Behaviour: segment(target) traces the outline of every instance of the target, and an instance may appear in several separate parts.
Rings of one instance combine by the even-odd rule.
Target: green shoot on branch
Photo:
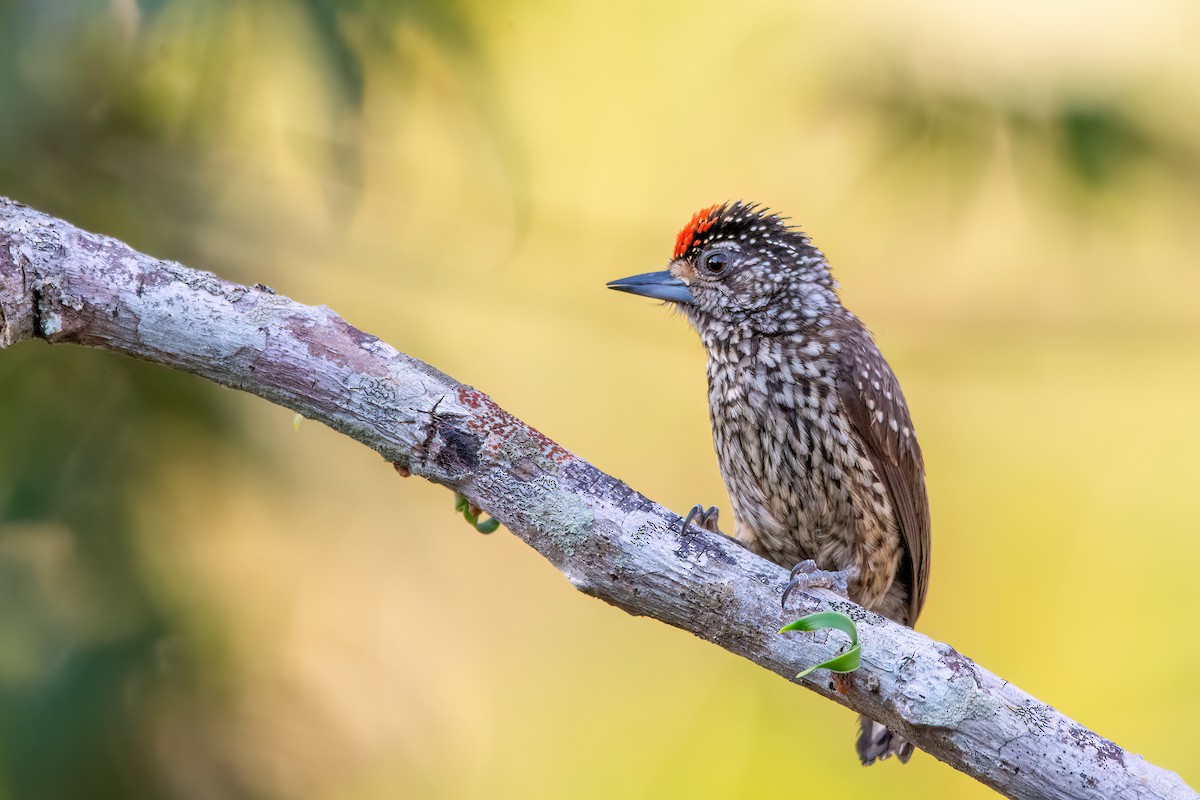
[[[828,629],[842,630],[850,637],[851,647],[845,652],[826,661],[808,668],[796,675],[796,679],[802,678],[817,669],[825,668],[837,673],[848,673],[860,668],[861,646],[858,641],[858,636],[855,623],[847,616],[838,612],[827,611],[807,615],[781,628],[779,632],[794,631],[803,631],[807,632]]]
[[[488,534],[495,532],[501,524],[494,517],[482,522],[478,519],[480,512],[478,508],[473,508],[469,500],[463,494],[455,493],[455,510],[462,513],[464,517],[479,533]]]

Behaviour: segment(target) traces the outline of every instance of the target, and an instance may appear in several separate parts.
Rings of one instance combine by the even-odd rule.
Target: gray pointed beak
[[[607,284],[608,288],[670,302],[686,305],[693,303],[693,297],[687,285],[666,271],[646,273],[612,281]]]

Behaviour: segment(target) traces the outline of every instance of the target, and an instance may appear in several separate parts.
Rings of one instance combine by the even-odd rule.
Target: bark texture
[[[355,328],[327,308],[301,305],[261,285],[250,288],[138,252],[111,238],[93,234],[0,197],[0,348],[35,338],[105,348],[196,374],[298,411],[366,444],[398,467],[462,493],[550,561],[578,589],[636,615],[650,616],[699,636],[786,678],[843,650],[846,638],[837,632],[778,635],[780,625],[808,611],[837,610],[857,620],[863,651],[862,668],[835,683],[825,669],[794,682],[882,722],[928,753],[1012,798],[1197,798],[1178,776],[1145,761],[979,666],[952,648],[825,592],[806,593],[786,615],[778,607],[786,572],[717,534],[679,535],[681,518],[574,455],[496,405],[487,395]]]

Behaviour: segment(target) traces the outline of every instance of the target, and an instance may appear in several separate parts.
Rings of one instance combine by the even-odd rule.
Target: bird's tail
[[[884,760],[895,754],[901,763],[907,763],[913,752],[913,745],[888,729],[887,727],[864,716],[859,716],[860,730],[857,742],[857,753],[864,766],[870,765],[877,760]]]

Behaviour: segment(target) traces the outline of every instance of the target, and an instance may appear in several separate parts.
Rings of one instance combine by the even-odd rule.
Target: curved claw
[[[696,504],[689,511],[683,522],[681,533],[687,535],[694,520],[698,522],[700,528],[715,533],[720,533],[718,526],[719,511],[715,505],[706,509],[700,504]]]
[[[781,607],[785,608],[789,596],[798,589],[825,588],[849,599],[848,592],[848,584],[858,576],[858,569],[852,566],[840,571],[830,571],[818,569],[816,563],[811,559],[806,559],[793,567],[789,574],[789,580],[783,590],[781,598]]]
[[[795,565],[789,572],[789,579],[793,580],[802,574],[807,574],[814,573],[818,571],[816,563],[813,559],[806,559]]]
[[[782,593],[781,600],[781,607],[786,608],[787,601],[792,592],[801,586],[802,581],[797,578],[802,574],[807,574],[816,571],[816,563],[811,559],[807,559],[795,565],[789,572],[789,580]]]

